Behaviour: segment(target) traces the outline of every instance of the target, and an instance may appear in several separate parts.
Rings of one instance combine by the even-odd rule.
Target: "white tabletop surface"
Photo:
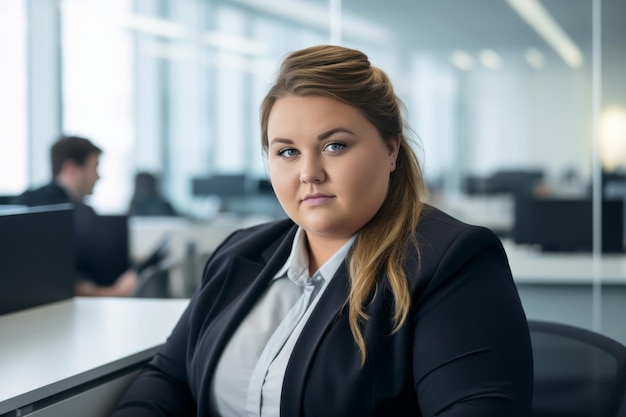
[[[606,284],[626,285],[626,256],[618,254],[605,254],[594,258],[591,253],[545,253],[513,246],[505,243],[505,247],[509,260],[510,265],[515,281],[519,283],[544,284],[591,284],[595,282]]]
[[[141,362],[153,356],[169,335],[188,303],[186,299],[96,298],[77,298],[0,316],[0,414],[8,412],[102,376]]]

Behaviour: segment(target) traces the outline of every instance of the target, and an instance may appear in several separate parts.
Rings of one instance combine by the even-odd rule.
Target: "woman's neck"
[[[309,274],[312,276],[323,265],[349,240],[351,236],[346,237],[330,238],[321,237],[306,233],[306,238],[305,240],[306,248],[309,260]]]

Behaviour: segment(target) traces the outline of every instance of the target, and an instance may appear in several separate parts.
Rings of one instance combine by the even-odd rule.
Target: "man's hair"
[[[83,166],[91,155],[100,155],[103,151],[86,138],[75,136],[61,136],[54,144],[51,149],[50,155],[51,159],[52,173],[53,177],[56,177],[60,172],[64,163],[69,160],[70,160],[81,166]]]

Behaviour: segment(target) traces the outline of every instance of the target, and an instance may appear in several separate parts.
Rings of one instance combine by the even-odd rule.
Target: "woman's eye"
[[[331,152],[338,152],[344,149],[346,146],[345,144],[333,142],[334,143],[330,143],[324,148],[327,150]]]
[[[297,153],[298,152],[294,149],[290,148],[286,148],[278,151],[278,155],[281,156],[288,158],[294,157]]]

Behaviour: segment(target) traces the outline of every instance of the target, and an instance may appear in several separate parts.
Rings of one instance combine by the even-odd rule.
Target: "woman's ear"
[[[390,167],[390,172],[395,171],[396,167],[396,162],[400,147],[401,141],[399,136],[386,140],[386,144],[388,149],[388,155]]]

